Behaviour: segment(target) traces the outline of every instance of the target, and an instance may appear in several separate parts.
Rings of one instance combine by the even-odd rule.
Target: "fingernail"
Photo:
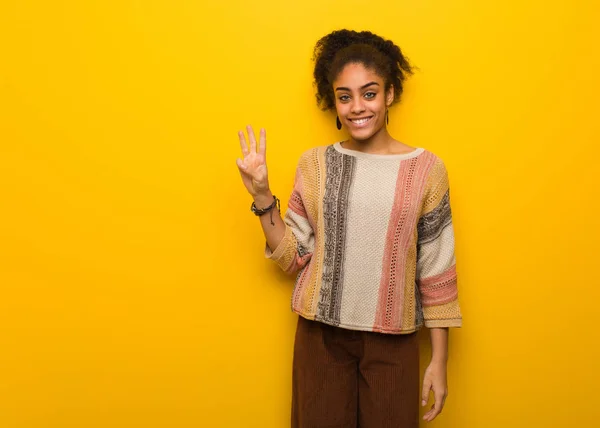
[[[424,406],[426,405],[426,401],[422,400],[422,401],[421,405]]]

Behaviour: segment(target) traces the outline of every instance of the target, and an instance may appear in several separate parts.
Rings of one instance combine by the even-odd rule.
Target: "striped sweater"
[[[453,227],[450,208],[448,175],[443,161],[430,151],[420,148],[406,154],[385,155],[364,153],[343,148],[339,143],[313,148],[303,153],[297,166],[293,190],[284,216],[285,234],[280,244],[273,251],[266,245],[265,256],[289,274],[297,273],[292,299],[292,310],[303,317],[343,328],[394,334],[406,334],[423,327],[461,327],[462,319],[458,300]]]

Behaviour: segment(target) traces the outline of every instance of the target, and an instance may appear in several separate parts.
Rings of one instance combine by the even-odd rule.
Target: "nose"
[[[353,101],[351,107],[351,112],[354,114],[359,114],[366,110],[365,109],[363,102],[362,97],[355,97]]]

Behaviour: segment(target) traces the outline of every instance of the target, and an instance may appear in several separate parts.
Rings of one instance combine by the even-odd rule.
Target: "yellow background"
[[[599,7],[595,1],[321,1],[34,1],[17,0],[0,2],[0,428],[288,427],[293,337],[296,318],[289,309],[292,281],[263,257],[264,239],[234,164],[239,152],[236,131],[248,123],[268,130],[268,162],[272,188],[286,206],[298,157],[305,149],[343,139],[331,114],[318,111],[313,97],[311,53],[316,39],[337,28],[368,29],[396,41],[419,70],[407,83],[404,101],[390,112],[391,133],[409,145],[426,147],[444,159],[450,173],[460,292],[465,327],[450,332],[449,397],[442,415],[428,426],[472,428],[596,426],[600,417],[598,328],[599,158]],[[427,331],[422,331],[422,371],[429,354]]]

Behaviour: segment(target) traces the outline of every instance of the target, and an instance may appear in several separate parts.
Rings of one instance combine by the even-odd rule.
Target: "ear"
[[[386,106],[389,107],[390,107],[394,99],[394,86],[390,84],[390,86],[387,92],[386,97]]]

